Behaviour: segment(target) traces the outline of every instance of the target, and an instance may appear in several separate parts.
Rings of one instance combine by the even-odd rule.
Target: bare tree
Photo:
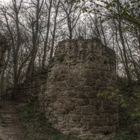
[[[49,3],[45,2],[46,7],[48,7],[47,15],[48,13],[47,18],[48,16],[47,21],[47,25],[45,38],[44,45],[44,51],[42,63],[42,68],[46,67],[45,66],[47,54],[48,40],[49,38],[50,26],[51,12],[52,8],[53,0],[49,0]]]
[[[61,1],[61,6],[63,11],[64,11],[66,18],[67,25],[69,34],[68,36],[70,40],[71,39],[73,38],[73,33],[74,29],[78,22],[78,21],[80,18],[82,11],[83,5],[84,7],[85,2],[84,2],[80,5],[79,6],[79,1],[75,0],[77,1],[65,1],[61,0],[60,3]]]
[[[31,10],[29,14],[30,23],[32,35],[32,47],[30,60],[27,71],[27,77],[30,77],[31,76],[34,69],[34,65],[38,49],[40,36],[40,30],[41,28],[40,21],[42,9],[44,2],[44,0],[33,0],[30,2],[32,2],[31,4],[33,8],[33,11]],[[35,11],[35,14],[34,14],[31,12]]]

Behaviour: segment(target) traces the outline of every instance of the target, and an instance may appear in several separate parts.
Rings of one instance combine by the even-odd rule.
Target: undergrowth
[[[42,114],[38,109],[38,106],[36,102],[31,102],[26,104],[25,104],[19,107],[18,109],[20,118],[25,134],[25,140],[78,140],[78,139],[71,136],[67,136],[61,133],[57,130],[53,128],[46,118],[43,112]]]
[[[127,86],[126,81],[122,80],[123,81],[119,81],[118,85],[119,89],[119,96],[120,94],[119,103],[119,122],[118,131],[116,137],[115,136],[114,140],[140,140],[140,84],[136,83],[135,82],[130,85],[128,85]]]
[[[116,137],[112,140],[140,140],[140,85],[135,83],[130,86],[126,85],[125,86],[125,81],[119,81],[119,97],[120,95],[119,102],[119,122],[118,131]],[[68,136],[64,135],[57,130],[53,128],[46,118],[45,115],[38,110],[38,106],[37,102],[33,101],[34,102],[30,101],[32,102],[26,104],[21,107],[19,107],[19,111],[20,117],[25,133],[25,140],[76,140],[78,139],[71,137],[73,136]]]

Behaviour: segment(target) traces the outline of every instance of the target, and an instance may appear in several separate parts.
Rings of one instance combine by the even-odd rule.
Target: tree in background
[[[117,58],[118,68],[117,66],[118,74],[127,78],[127,82],[130,83],[134,80],[140,80],[140,54],[139,56],[140,48],[140,42],[139,11],[139,1],[133,0],[123,2],[118,0],[105,0],[107,1],[99,0],[94,1],[90,0],[88,1],[80,0],[69,1],[63,0],[19,0],[11,0],[9,3],[0,5],[1,28],[1,32],[5,35],[8,41],[10,47],[9,52],[7,55],[7,65],[5,69],[5,84],[7,80],[8,86],[16,86],[32,76],[34,72],[44,69],[46,69],[50,61],[53,57],[58,42],[65,39],[72,39],[76,38],[91,39],[95,37],[100,39],[105,46],[109,46],[116,52]]]

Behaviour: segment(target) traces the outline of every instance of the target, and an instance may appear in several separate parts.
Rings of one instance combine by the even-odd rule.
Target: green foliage
[[[124,20],[136,26],[140,27],[140,22],[139,15],[140,9],[139,11],[140,5],[140,1],[138,0],[131,0],[123,2],[124,1],[118,0],[113,0],[109,2],[107,2],[105,3],[106,7],[106,9],[110,12],[111,12],[112,15],[114,15],[114,18],[118,18],[118,16],[122,18]]]
[[[117,136],[112,140],[138,140],[136,136],[135,138],[135,136],[130,134],[129,132],[124,130],[125,131],[120,130],[122,131],[118,132]]]
[[[138,0],[129,0],[125,1],[121,0],[109,0],[111,1],[103,0],[89,0],[87,1],[91,3],[92,4],[93,2],[95,6],[94,7],[90,6],[88,7],[86,6],[83,10],[83,12],[87,12],[91,13],[95,12],[99,13],[97,12],[103,12],[99,9],[105,9],[106,13],[107,11],[108,16],[106,16],[106,20],[112,19],[116,19],[120,18],[128,23],[129,23],[135,26],[140,27],[140,20],[139,16],[140,10],[140,1]]]
[[[112,91],[106,91],[98,92],[97,95],[98,98],[101,98],[105,100],[112,100],[118,97],[117,92],[117,90],[114,90],[114,92]]]
[[[119,81],[118,85],[120,98],[119,99],[120,103],[119,110],[119,126],[117,135],[114,140],[139,140],[140,138],[140,86],[139,84],[135,82],[131,83],[131,85],[126,84],[126,82],[124,78],[123,80],[119,80]]]
[[[25,134],[25,140],[77,140],[77,139],[71,136],[68,136],[64,135],[57,130],[53,128],[46,118],[44,113],[41,113],[38,109],[38,107],[37,102],[31,102],[29,103],[19,107],[19,114]]]

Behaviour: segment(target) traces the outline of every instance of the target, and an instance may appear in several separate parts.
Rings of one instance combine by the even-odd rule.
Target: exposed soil
[[[24,136],[21,125],[20,124],[18,116],[16,109],[16,105],[11,102],[5,101],[7,102],[0,103],[0,140],[23,140],[24,138]]]

